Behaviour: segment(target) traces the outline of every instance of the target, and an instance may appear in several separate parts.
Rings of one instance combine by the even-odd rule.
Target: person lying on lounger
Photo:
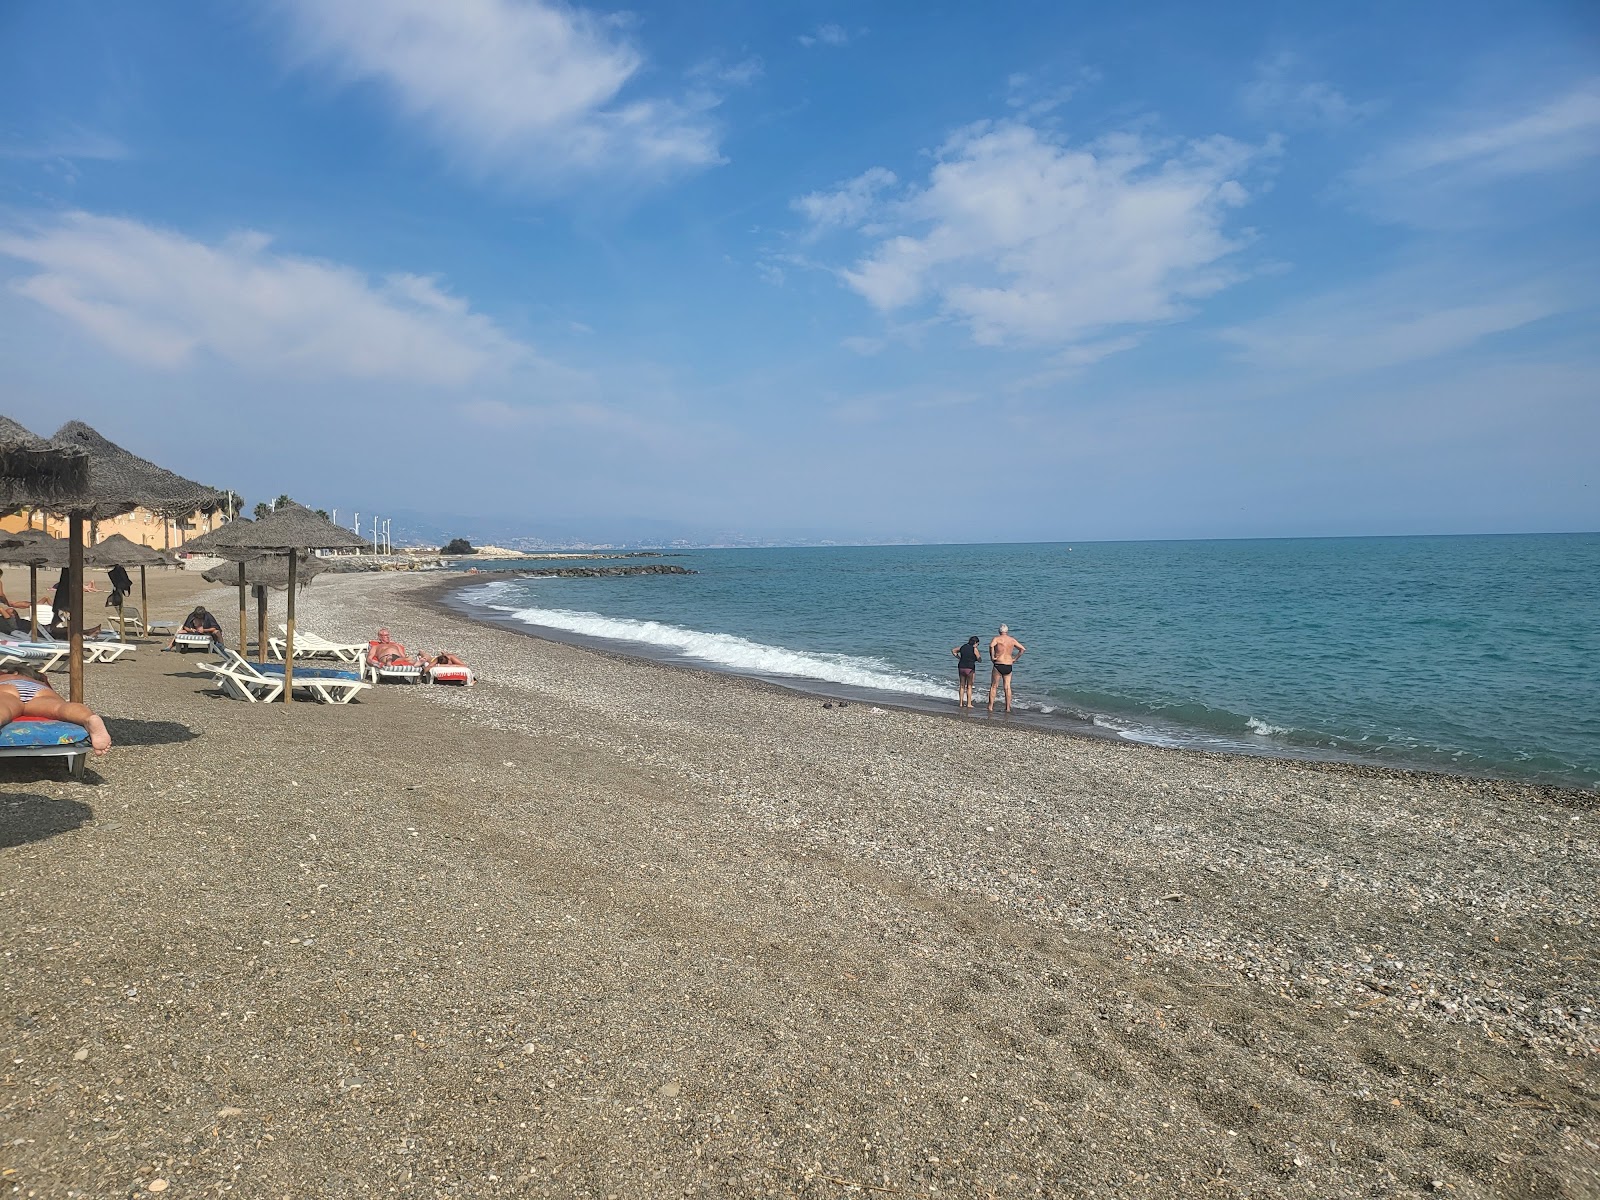
[[[179,632],[186,634],[200,634],[209,635],[219,647],[224,645],[221,626],[217,619],[202,606],[197,606],[186,618]],[[172,649],[177,645],[175,637],[166,649]]]
[[[111,746],[111,739],[103,720],[83,704],[69,702],[59,695],[38,672],[12,667],[0,671],[0,727],[8,724],[20,716],[35,716],[82,726],[88,733],[95,756],[105,755]]]

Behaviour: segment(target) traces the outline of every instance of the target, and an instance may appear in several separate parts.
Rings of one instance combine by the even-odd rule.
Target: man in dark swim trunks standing
[[[993,712],[998,689],[1003,679],[1005,695],[1005,711],[1010,714],[1012,707],[1012,687],[1011,678],[1013,667],[1025,650],[1024,646],[1009,635],[1007,625],[1002,624],[996,637],[992,639],[989,646],[991,662],[993,668],[988,703],[988,712]]]

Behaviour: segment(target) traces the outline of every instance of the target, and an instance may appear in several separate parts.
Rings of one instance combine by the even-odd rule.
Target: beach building
[[[137,508],[128,514],[96,521],[94,541],[99,541],[119,533],[133,542],[160,550],[181,549],[186,542],[227,522],[227,516],[221,511],[197,511],[184,515],[167,517],[146,508]],[[25,508],[0,517],[0,532],[17,532],[24,529],[38,529],[56,537],[66,537],[68,521],[64,516],[53,515],[37,509]]]

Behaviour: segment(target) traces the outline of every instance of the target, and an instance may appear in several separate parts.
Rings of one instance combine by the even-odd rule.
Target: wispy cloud
[[[42,140],[30,141],[12,140],[0,143],[0,159],[32,161],[47,160],[70,160],[122,161],[131,157],[131,151],[123,142],[106,134],[76,126],[59,130]]]
[[[816,237],[833,230],[858,226],[878,207],[881,195],[899,181],[893,172],[881,167],[875,167],[827,191],[810,193],[794,200],[790,206],[807,220],[809,237]]]
[[[803,47],[810,48],[818,46],[843,47],[867,31],[861,30],[853,33],[837,23],[824,23],[808,33],[800,35],[797,40]]]
[[[294,48],[303,62],[324,67],[344,83],[375,83],[450,156],[477,172],[531,186],[549,186],[577,175],[654,176],[719,163],[717,132],[708,113],[719,100],[703,78],[678,96],[633,96],[645,59],[617,19],[552,0],[339,0],[276,0],[291,25]],[[721,80],[753,77],[753,63]]]
[[[1536,177],[1549,177],[1589,166],[1600,160],[1600,78],[1590,78],[1560,93],[1507,111],[1453,115],[1372,155],[1348,174],[1345,182],[1362,205],[1389,219],[1424,226],[1471,224],[1484,218],[1493,209],[1488,194],[1498,186]]]
[[[897,195],[883,195],[895,178],[882,167],[795,203],[811,220],[804,235],[815,238],[833,229],[851,227],[873,243],[865,253],[836,273],[843,282],[885,315],[931,306],[942,318],[962,322],[980,345],[1075,343],[1112,328],[1171,320],[1187,312],[1190,302],[1226,288],[1240,273],[1227,262],[1248,236],[1226,232],[1227,216],[1250,198],[1241,179],[1266,151],[1221,137],[1173,144],[1126,132],[1076,147],[1022,122],[984,122],[959,131],[940,149],[926,182]]]
[[[1522,328],[1569,308],[1555,285],[1468,276],[1450,264],[1433,263],[1399,270],[1362,283],[1291,304],[1266,317],[1225,330],[1221,335],[1241,360],[1259,368],[1316,377],[1386,369],[1463,351],[1486,339]]]
[[[1306,65],[1298,55],[1284,51],[1260,63],[1253,80],[1240,92],[1240,105],[1251,117],[1283,127],[1312,126],[1335,127],[1350,125],[1378,112],[1382,106],[1376,102],[1353,102],[1341,91],[1328,82],[1310,77]]]
[[[538,360],[534,353],[431,278],[400,272],[375,281],[351,267],[274,251],[267,235],[246,231],[212,245],[135,221],[79,212],[33,228],[0,230],[0,252],[33,268],[10,282],[13,290],[65,318],[122,357],[152,367],[176,370],[206,355],[258,373],[458,387]]]

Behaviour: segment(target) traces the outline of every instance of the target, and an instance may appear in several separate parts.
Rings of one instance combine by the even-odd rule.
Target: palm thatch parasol
[[[257,652],[259,661],[267,662],[269,642],[267,631],[267,589],[286,590],[289,586],[289,555],[263,554],[253,558],[238,561],[236,570],[233,564],[214,567],[204,573],[202,577],[215,583],[233,583],[237,574],[240,582],[242,604],[245,584],[255,593],[257,614]],[[320,559],[296,551],[298,562],[297,586],[302,589],[327,567]],[[242,625],[240,653],[245,653]],[[231,553],[245,553],[234,549]]]
[[[118,515],[142,506],[159,512],[188,511],[218,502],[221,496],[212,489],[185,479],[118,447],[81,422],[71,422],[61,428],[50,444],[58,449],[87,457],[87,480],[82,488],[68,495],[47,496],[40,493],[28,501],[67,515],[69,522],[69,580],[70,699],[77,703],[85,700],[82,649],[83,607],[83,521]]]
[[[214,553],[221,553],[225,549],[285,554],[288,558],[284,703],[292,703],[295,602],[299,556],[290,551],[325,549],[368,548],[367,542],[304,506],[290,502],[281,506],[270,515],[250,523],[234,523],[217,532],[221,536],[213,539]]]
[[[116,515],[129,509],[122,504],[127,502],[167,517],[220,507],[226,498],[214,489],[173,473],[116,445],[82,422],[72,421],[58,429],[52,440],[55,445],[81,449],[87,454],[89,462],[89,491],[96,501],[108,500],[112,509],[103,514],[72,506],[80,515],[93,517]]]
[[[140,574],[141,603],[139,612],[145,624],[144,629],[149,632],[150,613],[147,599],[146,566],[170,566],[171,562],[166,556],[150,547],[132,541],[121,534],[114,534],[89,547],[84,560],[91,565],[108,568],[115,566],[137,566]],[[119,636],[126,642],[126,625],[120,605],[118,610]]]
[[[9,418],[0,415],[0,511],[71,498],[84,490],[88,483],[88,457],[80,450],[51,444]]]
[[[230,577],[227,582],[236,582],[238,590],[239,632],[239,654],[247,654],[248,614],[245,562],[260,555],[258,551],[241,550],[230,544],[230,539],[238,537],[241,528],[252,523],[247,517],[239,516],[232,521],[185,543],[185,552],[227,559],[237,563],[237,578]],[[258,640],[258,657],[263,663],[266,659],[266,645]]]
[[[42,531],[29,529],[13,534],[0,534],[0,563],[27,565],[30,576],[30,637],[38,639],[38,572],[41,567],[68,565],[69,545],[64,539],[57,539]]]

